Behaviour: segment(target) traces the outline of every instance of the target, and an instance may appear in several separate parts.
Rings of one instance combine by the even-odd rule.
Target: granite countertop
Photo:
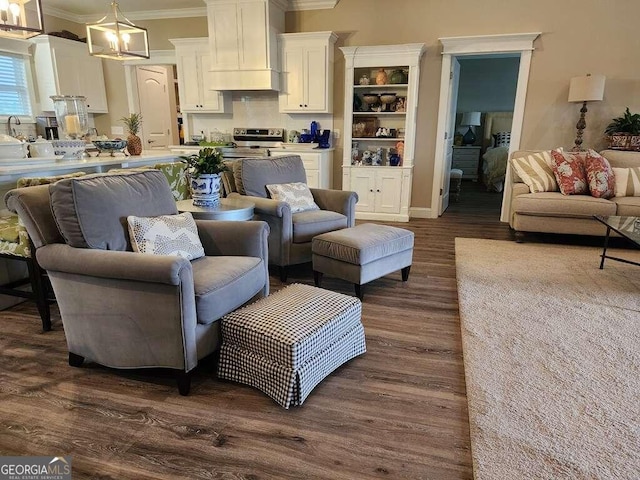
[[[110,156],[106,154],[78,160],[55,160],[39,162],[37,158],[31,159],[0,159],[0,176],[7,175],[16,175],[29,174],[42,171],[50,172],[83,168],[109,166],[119,166],[124,168],[158,162],[174,160],[179,156],[168,150],[152,150],[144,151],[140,156],[126,156],[120,153]]]

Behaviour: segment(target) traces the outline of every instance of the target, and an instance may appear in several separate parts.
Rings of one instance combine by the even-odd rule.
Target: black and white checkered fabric
[[[223,317],[221,322],[222,344],[218,372],[219,377],[251,385],[261,390],[286,409],[291,405],[301,405],[316,385],[336,368],[352,358],[366,351],[364,331],[361,321],[361,303],[357,298],[301,284],[293,284],[278,292]]]

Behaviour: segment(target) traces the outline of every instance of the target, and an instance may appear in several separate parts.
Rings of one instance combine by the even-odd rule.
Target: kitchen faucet
[[[7,133],[10,135],[15,137],[17,132],[16,132],[15,128],[11,128],[11,118],[15,119],[15,125],[20,125],[21,123],[20,118],[14,115],[10,115],[7,120]]]

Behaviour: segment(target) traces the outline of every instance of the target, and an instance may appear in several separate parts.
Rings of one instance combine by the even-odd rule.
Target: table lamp
[[[572,151],[582,151],[583,132],[586,127],[585,117],[587,110],[587,101],[602,101],[604,92],[605,82],[606,79],[604,75],[595,75],[587,74],[586,76],[572,77],[570,82],[568,102],[582,102],[583,104],[580,110],[580,117],[576,125],[577,130],[577,134]]]
[[[480,118],[481,120],[481,112],[464,112],[462,118],[460,125],[469,127],[468,131],[464,134],[463,139],[463,145],[473,145],[477,139],[472,127],[481,125]]]

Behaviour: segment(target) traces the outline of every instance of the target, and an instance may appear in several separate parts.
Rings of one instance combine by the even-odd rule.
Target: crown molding
[[[286,11],[301,11],[308,10],[329,9],[333,9],[337,4],[340,0],[289,0],[289,7]]]
[[[122,12],[129,20],[148,20],[199,17],[205,17],[207,13],[206,7],[197,7],[193,8],[153,10]],[[80,24],[94,22],[102,17],[104,13],[85,15],[81,15],[65,10],[44,5],[43,10],[44,14],[52,16]],[[334,8],[340,0],[288,0],[287,11],[302,11],[307,10],[330,9]],[[287,0],[280,0],[286,3]]]

